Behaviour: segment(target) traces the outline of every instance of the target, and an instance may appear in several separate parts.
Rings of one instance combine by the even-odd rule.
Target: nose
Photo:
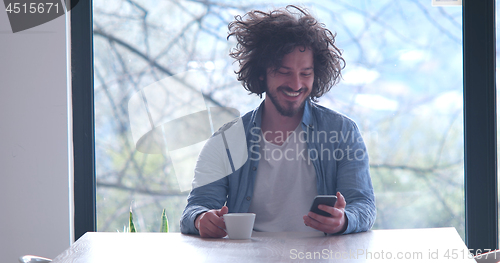
[[[290,88],[294,90],[294,91],[298,91],[302,86],[301,81],[300,74],[293,74],[290,81]]]

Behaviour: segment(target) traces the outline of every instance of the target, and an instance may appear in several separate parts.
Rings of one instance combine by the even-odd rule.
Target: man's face
[[[291,53],[284,55],[281,67],[277,69],[271,68],[267,68],[266,83],[267,85],[265,107],[274,107],[282,116],[292,117],[299,113],[301,113],[306,101],[312,90],[314,80],[313,53],[310,48],[299,47],[295,47]]]

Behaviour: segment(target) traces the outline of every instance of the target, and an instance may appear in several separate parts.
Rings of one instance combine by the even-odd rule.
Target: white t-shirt
[[[300,124],[282,145],[276,145],[265,140],[261,133],[260,150],[260,157],[256,178],[253,197],[248,211],[256,214],[254,230],[259,231],[272,232],[295,231],[318,231],[310,227],[305,226],[303,216],[307,214],[309,210],[314,198],[317,194],[315,169],[307,154],[307,145],[303,136]]]

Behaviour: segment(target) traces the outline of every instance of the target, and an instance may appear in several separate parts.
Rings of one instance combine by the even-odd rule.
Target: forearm
[[[185,234],[199,234],[198,228],[197,230],[194,224],[197,216],[202,213],[214,209],[220,209],[226,201],[227,195],[227,178],[224,178],[204,186],[193,189],[189,195],[187,200],[188,202],[182,214],[180,222],[181,232]]]
[[[199,235],[199,231],[198,230],[195,226],[195,221],[198,215],[211,209],[208,208],[203,206],[196,205],[192,205],[186,207],[181,217],[180,223],[181,233],[186,234],[192,234]]]
[[[345,209],[345,213],[348,221],[346,229],[343,234],[355,233],[360,232],[368,231],[373,226],[376,216],[376,211],[374,198],[365,198],[367,199],[351,202],[349,202]]]

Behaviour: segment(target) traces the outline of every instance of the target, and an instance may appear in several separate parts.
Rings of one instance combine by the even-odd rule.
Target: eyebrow
[[[307,68],[303,68],[300,70],[314,70],[314,67],[308,67]],[[282,66],[279,68],[288,69],[286,70],[291,70],[291,68],[290,67]]]

